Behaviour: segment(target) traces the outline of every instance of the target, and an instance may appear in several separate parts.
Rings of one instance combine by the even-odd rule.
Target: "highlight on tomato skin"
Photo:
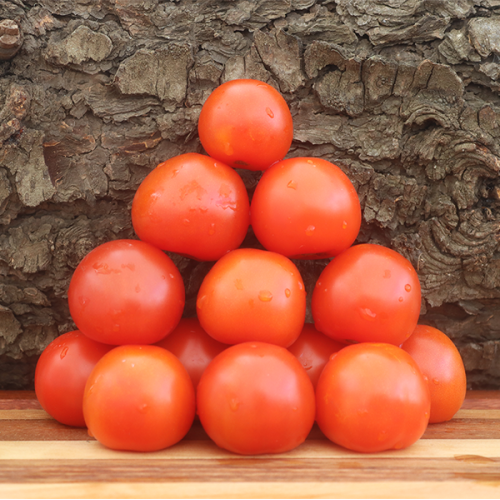
[[[305,441],[314,423],[315,407],[314,389],[309,378],[296,358],[286,348],[262,342],[245,342],[230,347],[215,357],[203,374],[198,387],[197,402],[198,414],[203,427],[211,439],[220,447],[235,453],[247,455],[270,453],[282,453],[293,449]]]
[[[151,344],[163,338],[178,324],[183,312],[185,301],[185,290],[181,274],[173,262],[164,252],[150,244],[137,240],[113,240],[98,246],[85,256],[74,271],[68,291],[68,302],[71,315],[79,330],[90,338],[99,342],[115,345],[132,344]]]
[[[239,247],[246,235],[249,225],[249,200],[244,182],[235,170],[222,162],[198,153],[186,153],[172,158],[160,164],[148,174],[139,187],[134,196],[131,213],[134,230],[140,239],[164,250],[178,253],[200,261],[215,261],[226,253]]]
[[[199,138],[206,152],[212,157],[222,161],[232,167],[255,171],[264,170],[287,154],[293,139],[293,122],[291,113],[285,99],[276,89],[264,82],[251,79],[236,79],[222,84],[213,91],[203,105],[200,115],[198,125]]]
[[[83,402],[84,417],[90,434],[103,445],[111,449],[147,452],[161,450],[179,442],[186,434],[193,423],[195,412],[195,395],[192,382],[187,371],[181,363],[172,353],[160,347],[151,345],[128,345],[116,347],[100,359],[92,371],[85,387]]]
[[[466,374],[462,358],[456,346],[446,334],[436,328],[425,325],[417,325],[413,333],[402,345],[402,349],[409,353],[416,362],[428,381],[431,397],[430,423],[436,423],[448,421],[454,416],[461,407],[466,395],[467,385]]]
[[[351,246],[357,238],[361,224],[361,209],[358,195],[352,183],[345,173],[336,165],[321,158],[309,157],[299,157],[282,160],[265,171],[258,183],[251,201],[251,225],[258,240],[267,249],[297,259],[313,259],[328,258],[339,254]]]
[[[85,385],[92,370],[96,364],[113,346],[100,343],[89,338],[77,330],[63,334],[58,337],[47,346],[39,357],[35,371],[35,394],[42,408],[57,421],[63,424],[76,427],[86,427],[83,412],[83,397]]]
[[[349,248],[336,257],[324,268],[317,281],[312,296],[311,304],[312,314],[316,328],[327,336],[342,342],[380,342],[393,344],[399,346],[410,336],[417,324],[420,315],[421,303],[421,288],[417,272],[406,258],[392,249],[377,244],[359,244]]]
[[[306,292],[300,272],[292,261],[283,255],[254,248],[241,248],[230,252],[217,261],[205,277],[200,287],[197,298],[197,316],[203,329],[211,336],[222,343],[233,344],[250,341],[260,341],[287,347],[294,342],[301,332],[305,320],[306,308]]]
[[[346,344],[336,341],[318,331],[312,323],[305,323],[302,331],[296,341],[287,348],[298,360],[304,368],[315,388],[319,377],[324,367],[329,360],[331,355],[339,351],[346,346]]]
[[[316,389],[316,420],[322,432],[333,442],[350,450],[367,453],[406,448],[420,439],[428,425],[431,404],[428,384],[415,362],[408,353],[391,344],[365,342],[346,347],[333,355],[320,376]]]

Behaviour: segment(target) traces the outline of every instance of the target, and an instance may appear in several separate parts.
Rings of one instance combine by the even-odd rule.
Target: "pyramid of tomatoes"
[[[35,390],[42,407],[57,420],[70,426],[84,426],[104,446],[120,450],[151,451],[166,448],[182,440],[197,417],[210,438],[220,447],[238,454],[283,453],[303,443],[315,423],[334,444],[365,453],[408,447],[421,437],[429,423],[450,420],[464,401],[466,385],[465,372],[458,350],[445,334],[432,327],[418,324],[422,294],[417,272],[406,258],[390,248],[374,244],[356,244],[362,218],[359,198],[348,176],[337,165],[318,157],[285,158],[293,140],[293,117],[283,96],[269,84],[254,80],[233,80],[215,88],[202,108],[198,125],[199,137],[206,154],[186,153],[166,160],[149,173],[136,191],[130,215],[138,240],[112,240],[92,250],[75,269],[68,291],[69,310],[78,329],[60,336],[42,352],[35,373]],[[170,256],[174,253],[213,264],[198,290],[195,318],[184,318],[185,292],[182,276]],[[311,295],[312,323],[306,323],[306,289],[295,261],[303,259],[329,259]],[[251,199],[240,174],[244,169],[263,172]],[[242,248],[250,227],[262,248]]]

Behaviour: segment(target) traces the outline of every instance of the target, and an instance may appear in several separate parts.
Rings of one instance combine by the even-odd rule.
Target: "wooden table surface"
[[[500,498],[500,391],[470,391],[462,408],[450,422],[430,425],[422,439],[407,449],[367,455],[347,451],[333,444],[315,427],[304,444],[285,454],[247,457],[235,455],[218,448],[210,441],[199,424],[195,423],[184,440],[171,448],[155,453],[116,452],[105,448],[89,437],[85,429],[71,428],[58,423],[42,410],[33,392],[0,391],[0,498],[333,498]]]

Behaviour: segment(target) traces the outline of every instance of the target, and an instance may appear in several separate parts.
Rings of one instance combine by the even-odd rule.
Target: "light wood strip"
[[[262,482],[206,483],[187,482],[177,483],[104,483],[90,482],[86,483],[24,484],[2,484],[0,490],[0,498],[153,498],[455,498],[459,499],[476,498],[500,498],[500,481],[435,481],[431,482],[403,481],[372,482],[337,483],[321,482],[278,482],[274,483]]]
[[[94,460],[107,459],[133,458],[147,460],[152,458],[159,459],[235,459],[247,457],[231,453],[219,448],[211,441],[182,441],[171,448],[151,453],[141,453],[111,450],[94,441],[4,441],[0,443],[0,460],[13,460],[90,459]],[[361,454],[344,449],[326,440],[308,440],[300,446],[284,454],[260,455],[253,457],[262,459],[271,458],[339,458],[346,457],[427,458],[449,458],[472,455],[491,458],[500,457],[500,440],[476,439],[430,439],[422,440],[403,450],[391,450],[381,453]]]
[[[0,420],[38,420],[53,419],[45,410],[41,409],[20,409],[4,410],[0,409]]]
[[[500,419],[500,409],[460,409],[455,415],[452,420],[457,419]]]

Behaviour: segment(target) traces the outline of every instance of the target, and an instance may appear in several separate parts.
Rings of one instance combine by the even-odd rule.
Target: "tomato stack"
[[[42,353],[36,370],[35,389],[41,405],[55,418],[66,425],[83,426],[104,445],[116,449],[151,451],[167,447],[183,439],[197,414],[204,429],[219,447],[241,454],[279,453],[293,449],[305,440],[315,421],[333,443],[364,453],[408,447],[422,436],[429,422],[448,421],[460,407],[465,396],[465,371],[458,351],[445,334],[429,326],[417,325],[421,301],[419,277],[409,261],[397,252],[376,244],[354,244],[361,226],[361,209],[356,190],[344,172],[331,162],[315,157],[285,158],[293,139],[293,118],[284,98],[271,86],[256,80],[235,80],[219,86],[203,105],[198,126],[200,140],[208,155],[190,153],[171,158],[157,166],[138,187],[132,206],[132,223],[139,240],[113,240],[94,249],[77,266],[68,291],[69,309],[79,330],[60,336]],[[182,318],[186,298],[181,274],[165,251],[215,263],[199,287],[196,318]],[[314,324],[306,324],[306,290],[294,259],[331,259],[316,283],[311,302]],[[237,169],[263,171],[251,200]],[[263,248],[241,248],[250,226]]]

